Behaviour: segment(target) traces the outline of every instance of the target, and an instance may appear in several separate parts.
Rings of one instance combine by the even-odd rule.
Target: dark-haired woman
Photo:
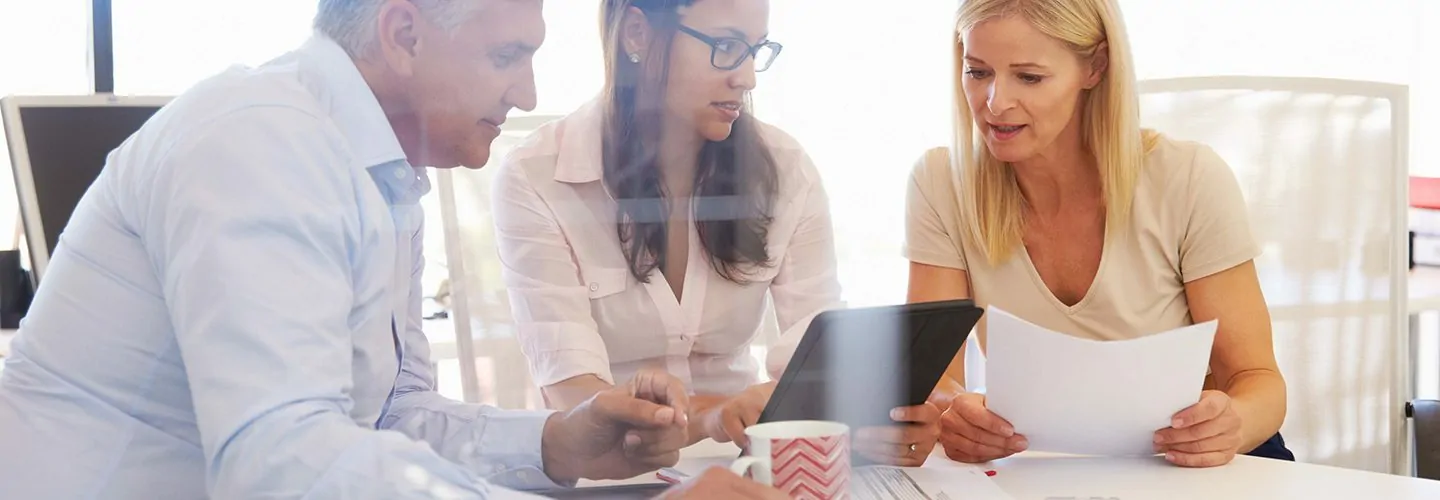
[[[659,367],[685,381],[692,394],[690,442],[707,438],[744,443],[743,427],[754,423],[774,386],[760,381],[760,363],[751,352],[771,296],[781,335],[763,361],[773,379],[778,377],[811,319],[822,310],[838,307],[840,294],[828,202],[816,169],[795,139],[750,115],[746,96],[782,49],[768,38],[768,0],[606,0],[601,10],[608,83],[600,97],[564,118],[542,128],[507,158],[496,177],[493,201],[500,252],[520,344],[549,407],[566,410],[645,367]]]

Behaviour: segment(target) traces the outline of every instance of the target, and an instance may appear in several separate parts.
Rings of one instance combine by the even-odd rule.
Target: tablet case
[[[888,413],[892,408],[922,404],[928,397],[984,313],[969,300],[949,301],[827,311],[818,315],[808,327],[758,422],[797,420],[828,420],[846,423],[854,430],[862,427],[893,425]]]

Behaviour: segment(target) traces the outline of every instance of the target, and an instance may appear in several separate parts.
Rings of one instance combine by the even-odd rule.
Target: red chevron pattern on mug
[[[796,500],[836,500],[849,498],[850,459],[848,435],[792,439],[779,439],[771,441],[772,484]]]

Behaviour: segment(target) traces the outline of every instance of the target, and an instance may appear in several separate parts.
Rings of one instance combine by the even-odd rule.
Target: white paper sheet
[[[1011,423],[1029,442],[1029,450],[1075,454],[1113,456],[1153,455],[1153,438],[1155,431],[1168,427],[1174,414],[1198,402],[1218,322],[1212,321],[1130,340],[1118,341],[1097,341],[1078,338],[1036,326],[993,306],[987,308],[987,407]]]
[[[852,476],[852,488],[854,500],[1013,500],[1012,496],[1003,491],[996,483],[981,470],[973,467],[953,468],[906,468],[883,466],[858,467]],[[946,460],[941,457],[934,457],[930,460]]]

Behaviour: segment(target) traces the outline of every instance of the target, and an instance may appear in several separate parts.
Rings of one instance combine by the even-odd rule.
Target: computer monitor
[[[161,107],[169,101],[168,97],[131,97],[103,94],[84,96],[13,96],[0,99],[0,111],[8,144],[33,281],[38,285],[61,233],[80,199],[104,167],[108,154],[134,133]]]

